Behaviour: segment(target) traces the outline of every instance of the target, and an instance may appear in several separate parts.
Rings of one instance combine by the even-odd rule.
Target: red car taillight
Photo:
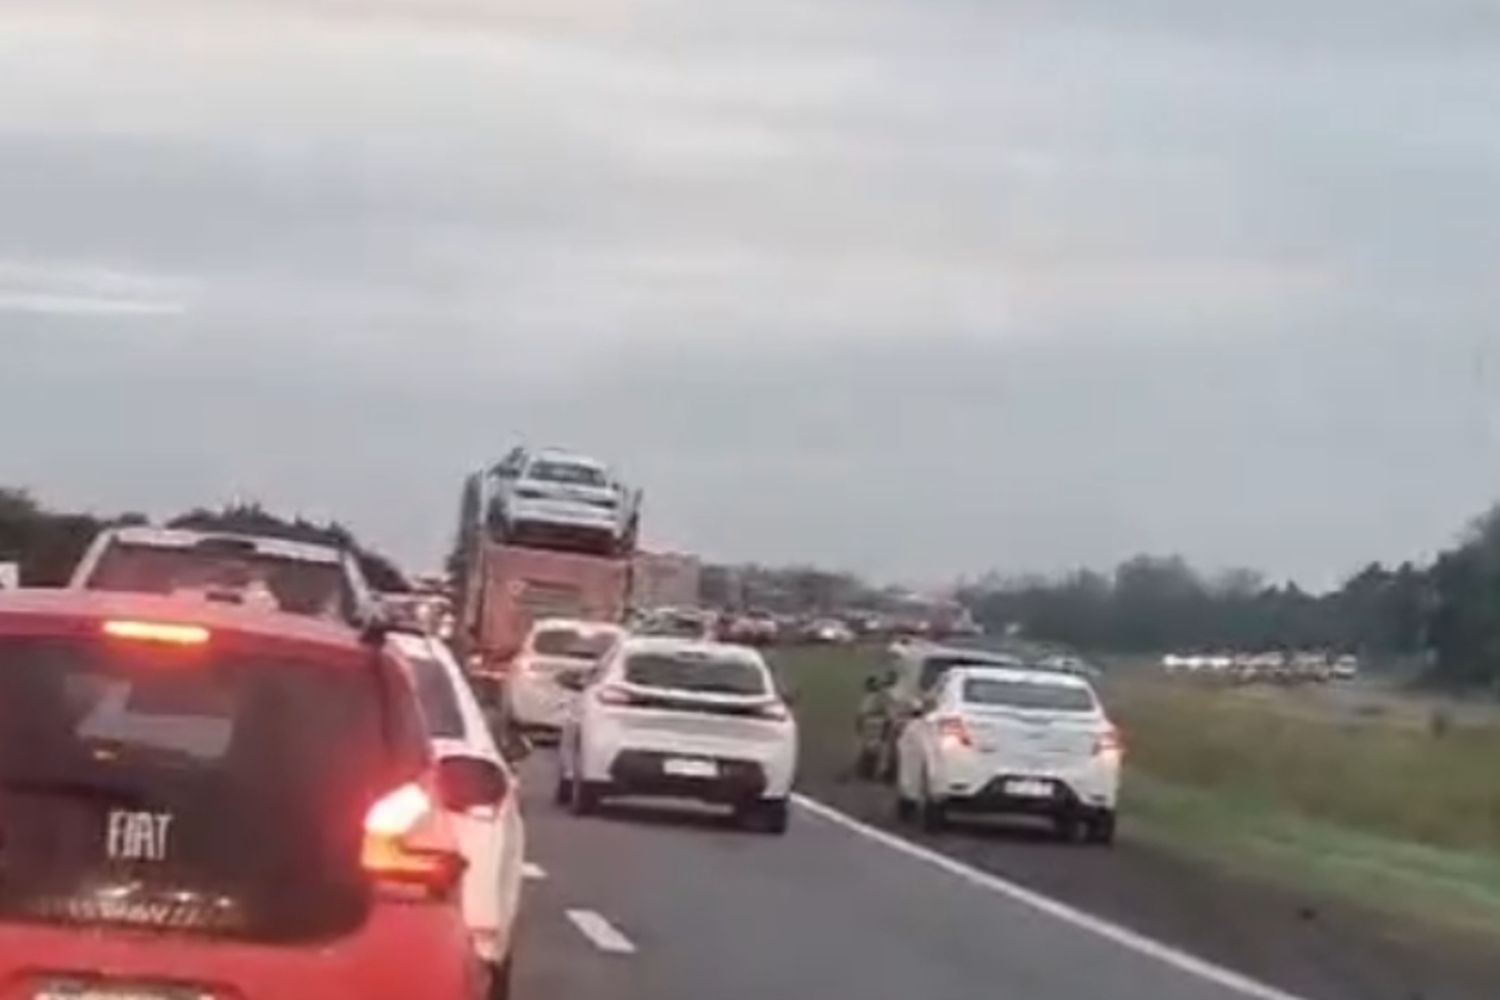
[[[963,718],[955,716],[948,716],[937,719],[937,730],[940,740],[946,744],[970,747],[974,744]]]
[[[393,890],[399,895],[445,896],[453,890],[462,876],[465,864],[446,818],[427,790],[420,783],[412,782],[401,786],[376,801],[366,813],[361,858],[362,869],[381,887]]]
[[[1095,756],[1110,754],[1117,756],[1123,755],[1124,747],[1122,738],[1118,729],[1112,727],[1097,735],[1095,741],[1093,751]]]

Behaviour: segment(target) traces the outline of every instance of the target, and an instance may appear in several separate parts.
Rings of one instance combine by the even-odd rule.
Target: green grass
[[[1130,765],[1159,779],[1233,796],[1251,803],[1402,840],[1458,849],[1500,852],[1500,727],[1456,728],[1439,737],[1422,728],[1399,724],[1382,716],[1334,716],[1303,710],[1313,694],[1216,689],[1154,679],[1132,679],[1110,684],[1106,691],[1112,715],[1125,729]]]
[[[1104,686],[1110,712],[1126,731],[1127,767],[1122,816],[1129,837],[1244,874],[1320,894],[1339,896],[1381,911],[1494,933],[1500,928],[1500,730],[1486,726],[1455,730],[1439,738],[1420,728],[1377,717],[1335,716],[1308,710],[1305,694],[1211,690],[1127,674]],[[798,693],[803,773],[811,787],[845,773],[853,754],[853,718],[865,678],[883,665],[875,650],[779,650],[778,667]]]

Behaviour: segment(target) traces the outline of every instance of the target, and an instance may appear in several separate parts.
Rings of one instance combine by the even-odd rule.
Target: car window
[[[337,620],[346,617],[354,605],[341,565],[271,557],[247,552],[219,552],[202,549],[180,549],[116,542],[108,546],[84,586],[88,589],[176,595]]]
[[[0,815],[5,817],[6,878],[0,881],[0,919],[131,925],[268,940],[314,940],[358,926],[368,903],[358,864],[359,818],[374,796],[396,779],[398,769],[374,673],[305,659],[146,644],[137,647],[91,640],[0,637]],[[129,906],[96,891],[118,879],[123,864],[132,871]]]
[[[962,697],[964,702],[973,704],[1071,712],[1092,712],[1097,706],[1091,691],[1086,688],[1032,681],[989,678],[968,678],[963,682]]]
[[[974,666],[996,666],[996,661],[977,658],[973,656],[951,655],[928,656],[923,659],[919,679],[919,687],[922,692],[931,691],[940,679],[955,667]]]
[[[602,656],[611,649],[615,641],[615,636],[607,632],[592,631],[588,632],[564,627],[540,630],[536,635],[532,644],[532,650],[540,655],[592,661]]]
[[[686,654],[636,653],[630,656],[624,668],[625,679],[630,683],[646,687],[668,688],[711,693],[753,695],[767,693],[765,673],[759,666],[745,661]]]
[[[403,650],[410,668],[412,682],[428,735],[435,738],[464,739],[466,735],[462,711],[449,671],[435,656],[418,648],[408,647]]]
[[[608,479],[602,470],[593,466],[576,463],[551,460],[539,460],[531,464],[526,473],[526,478],[545,482],[596,487],[608,487]]]

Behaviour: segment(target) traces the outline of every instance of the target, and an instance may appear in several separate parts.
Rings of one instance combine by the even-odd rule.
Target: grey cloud
[[[1492,384],[1500,201],[1498,26],[1467,1],[1240,5],[779,0],[733,10],[676,0],[619,6],[596,1],[389,0],[359,7],[299,0],[143,4],[129,20],[98,0],[19,5],[0,14],[0,72],[31,84],[0,112],[0,410],[1,479],[23,479],[70,502],[167,510],[236,491],[351,520],[414,561],[433,562],[443,546],[459,475],[519,435],[616,453],[651,492],[651,530],[667,540],[734,557],[813,558],[894,575],[1069,566],[1156,548],[1323,580],[1362,559],[1430,550],[1497,489]],[[187,310],[180,316],[114,318],[5,308],[6,296],[86,295],[99,272]],[[11,416],[45,412],[60,398],[76,403],[43,427]]]

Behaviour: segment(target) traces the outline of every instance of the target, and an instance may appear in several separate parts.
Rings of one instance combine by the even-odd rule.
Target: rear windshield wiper
[[[137,790],[107,783],[77,779],[51,779],[7,778],[0,781],[0,787],[15,793],[112,802],[138,807],[144,803],[145,796]]]

